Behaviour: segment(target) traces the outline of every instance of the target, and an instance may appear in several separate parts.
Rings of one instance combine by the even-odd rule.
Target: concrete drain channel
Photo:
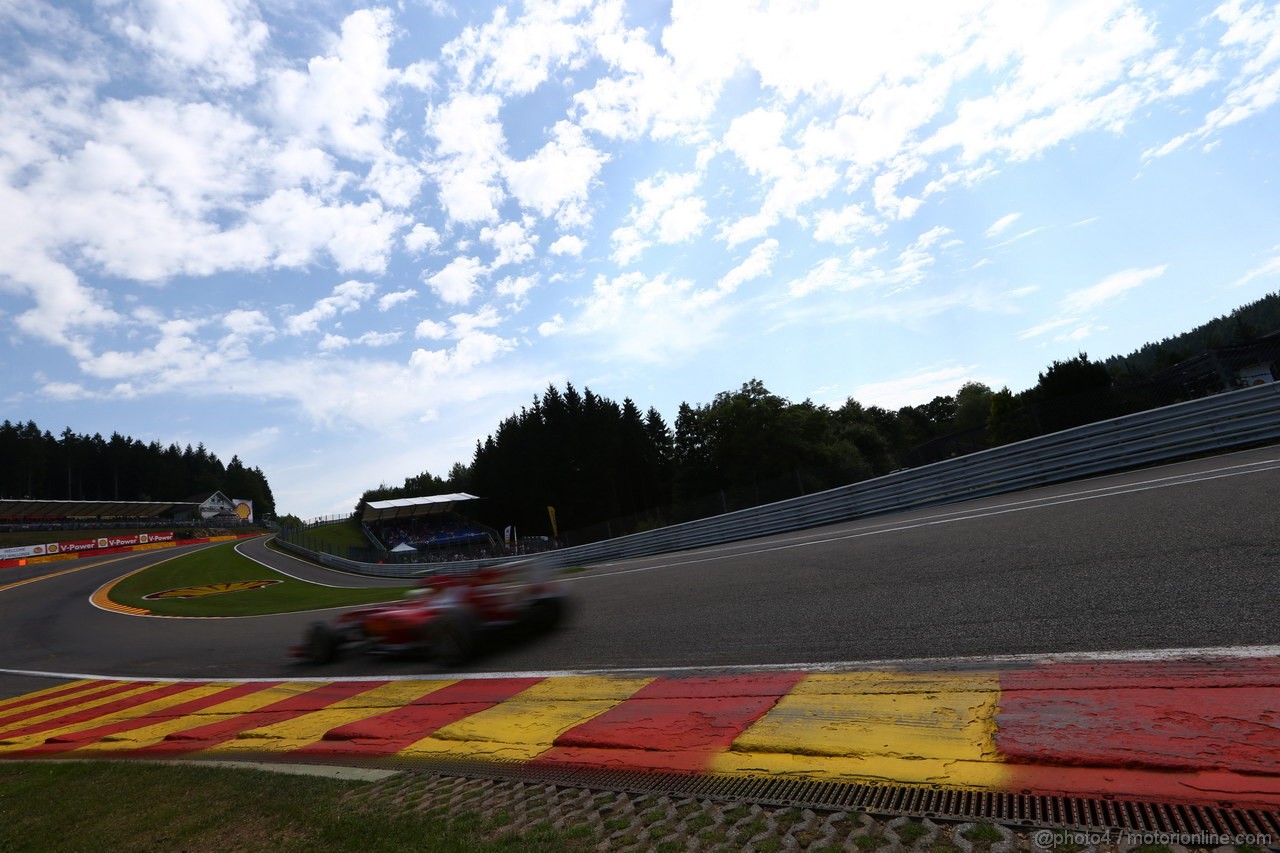
[[[955,790],[907,786],[755,776],[734,776],[613,770],[570,766],[531,765],[523,762],[405,761],[373,760],[346,764],[443,776],[526,783],[640,795],[660,795],[673,798],[700,799],[822,811],[914,816],[949,821],[988,821],[1008,826],[1090,831],[1107,830],[1187,836],[1254,837],[1280,838],[1280,811],[1236,807],[1229,803],[1210,805],[1164,803],[1125,799]]]

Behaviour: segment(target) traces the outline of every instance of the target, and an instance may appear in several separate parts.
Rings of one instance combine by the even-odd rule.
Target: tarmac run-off
[[[523,675],[421,679],[179,681],[84,678],[0,701],[0,759],[264,757],[283,761],[464,759],[682,772],[794,777],[1047,794],[1102,795],[1161,801],[1280,808],[1280,657],[1200,654],[1193,656],[982,662],[966,661],[816,671],[773,667],[753,672]]]

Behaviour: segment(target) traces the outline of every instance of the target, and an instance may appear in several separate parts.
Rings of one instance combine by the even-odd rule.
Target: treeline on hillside
[[[148,443],[114,433],[108,440],[99,435],[77,435],[68,427],[57,437],[40,429],[33,420],[19,425],[6,420],[0,427],[0,497],[11,499],[108,501],[180,501],[193,495],[222,491],[228,498],[253,500],[256,517],[275,516],[274,500],[266,477],[258,467],[247,468],[236,455],[225,465],[201,443],[196,447]]]
[[[1144,379],[1156,372],[1204,352],[1235,343],[1252,340],[1280,328],[1280,293],[1268,295],[1182,334],[1153,343],[1149,343],[1125,356],[1113,356],[1103,363],[1119,381]]]
[[[643,415],[632,399],[618,403],[567,383],[563,393],[554,385],[506,420],[476,448],[471,466],[455,465],[446,479],[423,473],[396,487],[382,486],[364,493],[357,514],[368,501],[463,491],[484,497],[463,512],[495,527],[516,524],[525,535],[551,533],[547,507],[555,507],[559,532],[575,532],[572,538],[617,535],[829,488],[926,462],[931,443],[950,438],[932,452],[945,456],[986,447],[988,432],[1005,442],[1037,433],[1044,423],[1058,429],[1113,407],[1097,383],[1107,370],[1083,355],[1049,367],[1031,394],[1017,395],[969,382],[952,395],[892,411],[850,400],[835,410],[808,400],[796,403],[774,394],[756,378],[704,405],[681,404],[673,427],[652,407]],[[1069,397],[1064,416],[1037,415],[1038,408]]]
[[[1082,354],[1047,366],[1034,386],[1019,393],[968,382],[955,393],[893,411],[848,400],[836,409],[806,401],[795,403],[772,393],[756,378],[704,405],[681,404],[672,426],[652,407],[643,413],[631,398],[618,403],[567,383],[563,392],[553,385],[503,422],[476,448],[470,465],[455,464],[446,479],[423,473],[396,487],[382,486],[364,493],[357,514],[366,501],[464,491],[484,497],[463,512],[495,527],[516,524],[523,535],[551,533],[547,506],[555,507],[560,535],[572,543],[613,536],[794,496],[1171,402],[1180,389],[1156,389],[1135,380],[1132,364],[1123,370]],[[1235,343],[1232,332],[1253,332],[1272,315],[1280,328],[1280,295],[1243,308],[1244,319],[1232,315],[1201,328],[1208,337],[1181,336],[1142,350],[1158,363],[1195,339]]]

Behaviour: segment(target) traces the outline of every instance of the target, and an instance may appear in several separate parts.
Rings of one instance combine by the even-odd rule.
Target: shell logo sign
[[[272,585],[283,582],[279,580],[254,580],[246,581],[213,583],[196,586],[179,588],[153,593],[143,596],[144,600],[188,599],[263,588]]]
[[[253,522],[253,505],[251,500],[239,499],[233,499],[234,511],[239,520],[249,522]]]

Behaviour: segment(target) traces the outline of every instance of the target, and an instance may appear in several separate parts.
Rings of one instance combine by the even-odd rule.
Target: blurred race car
[[[292,648],[293,655],[315,664],[328,664],[349,648],[375,653],[423,656],[447,667],[463,663],[475,652],[481,636],[509,628],[549,631],[562,622],[569,604],[562,584],[553,579],[549,570],[526,564],[501,564],[475,569],[444,572],[423,579],[406,599],[355,609],[336,618],[332,623],[317,621],[308,626],[302,645]]]

